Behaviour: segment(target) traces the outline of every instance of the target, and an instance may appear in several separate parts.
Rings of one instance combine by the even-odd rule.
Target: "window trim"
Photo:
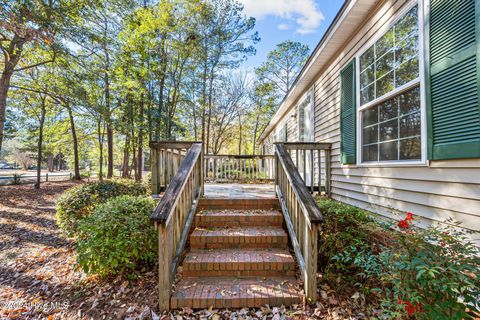
[[[356,124],[356,132],[357,136],[356,143],[356,165],[360,167],[394,167],[423,166],[427,166],[427,133],[426,110],[424,55],[425,57],[424,44],[424,24],[426,12],[423,1],[411,0],[404,7],[396,13],[391,22],[385,25],[355,54],[356,64],[355,76],[356,90],[356,115],[357,119]],[[419,61],[419,77],[395,89],[381,97],[360,106],[360,56],[379,40],[379,39],[415,5],[418,5],[418,19],[419,53],[418,57]],[[417,86],[420,88],[420,114],[421,136],[421,159],[417,160],[396,160],[368,162],[363,162],[362,142],[363,140],[362,120],[361,113],[368,108],[379,104],[413,88]]]
[[[296,115],[297,121],[297,141],[300,142],[314,142],[315,138],[315,117],[314,88],[311,88],[307,90],[307,91],[302,97],[299,101],[297,105],[297,110]],[[312,117],[311,116],[312,133],[313,139],[310,141],[303,141],[299,138],[301,138],[300,121],[300,107],[302,104],[309,96],[310,98],[310,109]]]

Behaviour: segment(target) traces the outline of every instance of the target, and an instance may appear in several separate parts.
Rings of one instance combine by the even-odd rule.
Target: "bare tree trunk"
[[[78,140],[76,132],[75,124],[72,110],[71,106],[67,105],[67,108],[70,122],[72,138],[73,142],[74,160],[74,175],[73,179],[76,180],[81,180],[81,178],[79,166],[79,159],[78,144]]]
[[[256,121],[254,129],[253,138],[253,149],[252,154],[255,155],[256,153],[257,136],[259,121],[260,115],[259,111],[257,114]]]
[[[238,116],[239,122],[239,139],[238,150],[238,154],[241,155],[242,153],[241,154],[242,140],[242,125],[241,116],[240,112]]]
[[[41,172],[42,156],[43,134],[46,110],[45,103],[45,97],[42,97],[41,106],[41,112],[39,124],[39,130],[37,157],[37,175],[36,182],[34,186],[35,189],[40,189],[41,181]]]
[[[4,134],[4,125],[6,121],[6,109],[7,97],[10,84],[10,80],[12,75],[13,74],[6,71],[5,71],[0,79],[0,151],[1,153]]]
[[[4,69],[1,74],[0,79],[0,153],[1,153],[4,136],[4,125],[6,121],[6,113],[8,90],[9,92],[11,78],[14,72],[15,68],[19,61],[22,53],[24,44],[26,40],[15,35],[10,44],[7,50],[8,51],[4,51],[4,55],[5,59],[3,61]]]
[[[54,158],[52,154],[48,154],[50,155],[47,155],[47,162],[48,170],[49,172],[53,172],[54,170]]]
[[[107,153],[108,161],[107,174],[107,178],[113,178],[113,132],[111,116],[110,103],[110,94],[109,77],[107,72],[105,75],[105,81],[106,85],[105,90],[106,105],[107,113],[105,121],[106,121],[107,141]]]
[[[107,178],[112,178],[113,176],[113,132],[111,114],[110,88],[110,81],[109,76],[110,64],[109,49],[107,44],[107,40],[108,20],[105,20],[104,25],[104,41],[103,46],[105,58],[105,72],[104,76],[105,80],[105,95],[106,115],[105,119],[107,128],[106,127],[107,135],[107,153],[108,161],[107,174]]]
[[[136,181],[140,181],[142,180],[143,170],[143,136],[144,114],[144,96],[142,93],[141,97],[140,110],[140,123],[138,137],[138,150],[136,164],[136,172],[135,179]]]
[[[204,144],[204,153],[208,155],[208,149],[205,143],[206,141],[206,97],[207,75],[207,66],[205,61],[205,63],[202,78],[202,88],[201,109],[201,127],[202,131],[201,136],[201,140]]]
[[[122,168],[122,178],[128,178],[129,166],[129,151],[130,137],[127,135],[125,142],[124,151],[123,161]]]
[[[102,123],[101,119],[100,119],[97,124],[98,128],[97,127],[98,133],[99,153],[99,180],[102,181],[103,181],[103,159],[104,155],[103,154],[104,136],[104,132],[102,132],[102,128],[101,127]]]
[[[209,81],[209,87],[208,106],[208,115],[207,126],[206,145],[206,149],[208,153],[210,141],[210,135],[211,119],[212,109],[213,97],[212,99],[213,93],[213,82],[214,78],[213,74],[212,74]]]

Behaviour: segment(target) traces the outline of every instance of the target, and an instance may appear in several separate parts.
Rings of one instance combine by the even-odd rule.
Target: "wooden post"
[[[156,148],[152,148],[151,151],[151,180],[152,194],[157,196],[160,192],[159,191],[159,182],[158,161],[158,151]]]
[[[321,150],[317,150],[318,164],[318,195],[321,195],[321,172],[322,168],[321,157]]]
[[[318,234],[317,229],[317,225],[313,224],[309,226],[305,224],[305,229],[304,239],[305,253],[304,257],[305,261],[305,275],[304,284],[305,288],[306,300],[310,305],[316,303],[317,295],[317,281],[316,277],[317,273],[317,238]]]
[[[205,175],[204,168],[205,170],[204,158],[205,160],[203,147],[202,145],[200,156],[200,195],[203,196],[204,194],[204,183]]]
[[[171,256],[170,244],[172,239],[168,234],[168,226],[163,224],[157,224],[158,235],[159,265],[159,304],[160,312],[169,311],[170,307],[171,276],[170,268],[171,264],[170,262]]]
[[[327,150],[325,150],[325,169],[326,179],[325,184],[326,192],[328,195],[328,197],[331,197],[331,150],[329,149]]]
[[[310,180],[311,188],[311,192],[313,195],[314,191],[314,172],[315,174],[314,165],[314,149],[310,150],[311,164]]]

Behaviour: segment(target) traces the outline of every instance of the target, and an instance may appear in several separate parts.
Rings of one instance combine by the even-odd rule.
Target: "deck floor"
[[[204,188],[204,194],[205,198],[217,198],[240,199],[256,199],[275,198],[274,184],[250,184],[228,183],[205,183]]]

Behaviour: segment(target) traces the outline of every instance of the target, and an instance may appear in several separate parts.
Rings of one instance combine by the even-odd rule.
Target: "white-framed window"
[[[357,163],[362,164],[395,163],[406,163],[419,164],[425,161],[425,140],[423,81],[423,53],[422,38],[423,15],[416,1],[412,1],[408,6],[398,14],[394,22],[389,26],[387,30],[361,50],[357,56],[356,72],[357,78],[357,137]]]
[[[285,122],[278,128],[276,133],[275,136],[275,142],[287,142],[288,140],[288,127],[287,122]]]
[[[315,141],[314,140],[314,94],[313,89],[310,89],[304,96],[300,101],[298,105],[297,116],[298,141],[311,142]]]

